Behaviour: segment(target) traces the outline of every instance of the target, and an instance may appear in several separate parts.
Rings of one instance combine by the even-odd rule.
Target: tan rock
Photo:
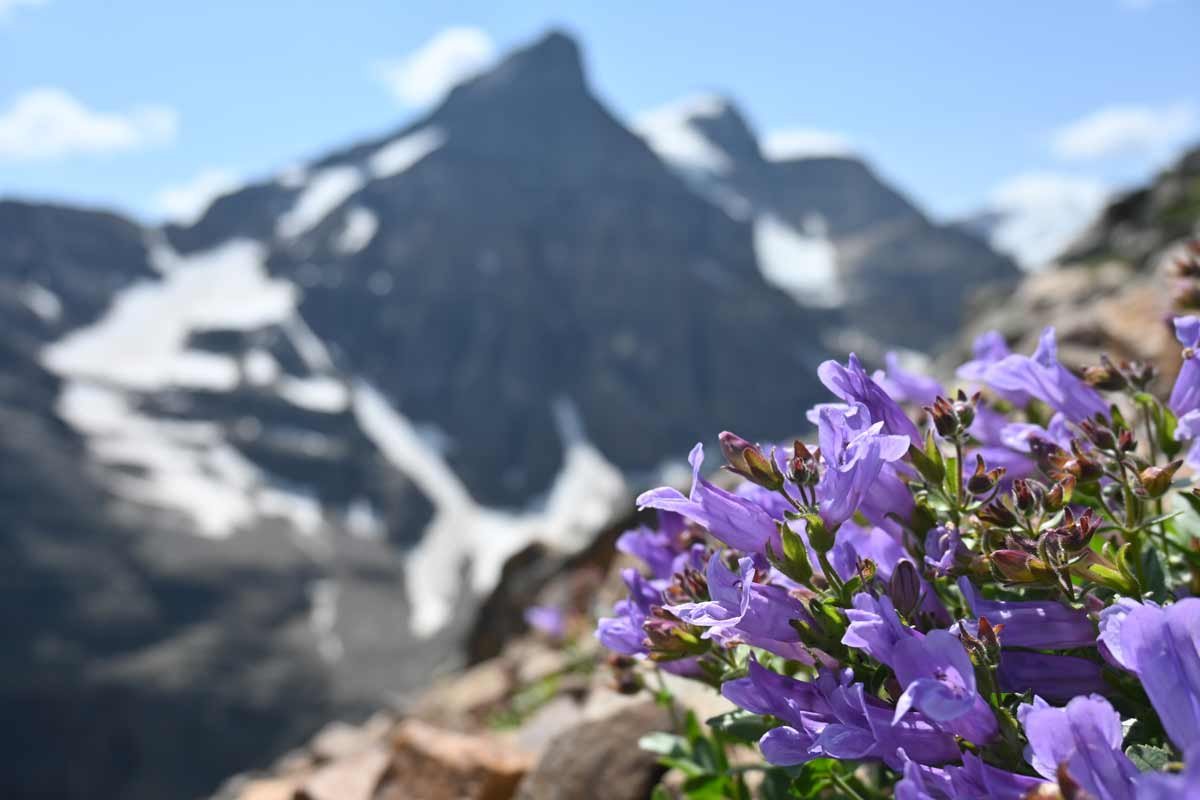
[[[371,748],[330,762],[317,770],[305,780],[296,800],[372,800],[382,778],[390,763],[390,753],[386,745],[380,744]]]
[[[301,784],[301,779],[295,777],[252,780],[246,783],[236,796],[237,800],[292,800]]]
[[[671,722],[666,711],[652,702],[644,700],[638,705],[621,710],[603,719],[586,722],[562,733],[546,750],[535,767],[522,781],[517,793],[518,800],[572,800],[576,798],[603,797],[607,800],[640,800],[648,796],[663,772],[654,755],[639,748],[638,741],[644,735],[653,731],[669,729]]]
[[[495,736],[452,732],[412,719],[402,723],[393,735],[392,763],[372,800],[507,800],[531,765],[532,758]]]
[[[416,707],[412,711],[413,716],[428,720],[436,720],[452,724],[466,720],[478,720],[505,701],[514,687],[514,681],[511,667],[503,658],[495,658],[481,663],[451,678],[439,681],[425,693]]]

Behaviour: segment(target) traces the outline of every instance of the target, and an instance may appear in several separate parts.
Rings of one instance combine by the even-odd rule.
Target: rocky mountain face
[[[815,302],[840,308],[855,331],[889,345],[928,351],[946,346],[945,334],[962,326],[964,303],[981,290],[1011,288],[1020,276],[1015,264],[966,231],[933,223],[900,193],[883,183],[861,159],[848,156],[797,157],[774,161],[763,156],[748,122],[729,100],[702,96],[647,114],[640,126],[647,139],[694,187],[753,228],[757,252],[767,276],[801,302]]]
[[[627,508],[632,493],[698,440],[727,427],[759,440],[787,434],[820,393],[810,379],[831,335],[849,328],[923,347],[956,330],[959,302],[984,281],[1012,279],[1010,262],[933,224],[854,159],[765,162],[745,124],[714,118],[704,128],[734,167],[717,182],[685,176],[607,111],[588,89],[576,43],[553,33],[455,90],[433,112],[396,132],[340,151],[219,198],[194,225],[148,228],[103,212],[0,202],[0,461],[2,601],[9,645],[0,657],[5,796],[162,798],[203,794],[224,776],[294,745],[332,714],[353,716],[406,696],[464,659],[464,640],[500,606],[476,613],[503,573],[537,585],[557,558],[578,551]]]
[[[1045,325],[1056,325],[1060,350],[1068,363],[1093,363],[1103,351],[1116,359],[1140,359],[1156,363],[1168,378],[1178,366],[1179,351],[1169,321],[1175,313],[1195,313],[1200,287],[1191,276],[1180,275],[1178,264],[1200,259],[1191,243],[1200,240],[1200,148],[1193,148],[1147,184],[1113,199],[1084,233],[1061,254],[1049,269],[1027,276],[1012,292],[984,299],[968,325],[958,355],[962,356],[974,336],[986,330],[998,329],[1018,347],[1030,350]]]

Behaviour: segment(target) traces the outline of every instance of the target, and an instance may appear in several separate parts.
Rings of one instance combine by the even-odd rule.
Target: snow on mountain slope
[[[508,557],[536,541],[569,553],[586,545],[595,532],[608,523],[629,498],[623,475],[584,439],[577,414],[566,405],[560,429],[566,461],[541,510],[510,512],[480,506],[447,464],[406,418],[399,414],[377,390],[363,381],[354,386],[354,412],[361,426],[390,461],[402,471],[434,502],[435,515],[416,548],[408,556],[405,570],[412,629],[419,635],[433,635],[448,622],[463,594],[455,579],[469,563],[469,587],[478,596],[494,586]]]
[[[785,291],[799,302],[808,305],[835,306],[842,300],[838,284],[836,248],[823,233],[819,219],[814,219],[809,233],[801,233],[771,212],[757,215],[753,223],[754,244],[761,271],[766,279]]]
[[[633,130],[644,138],[653,150],[672,167],[691,173],[724,173],[734,166],[727,154],[707,138],[694,124],[695,119],[718,116],[724,112],[727,103],[716,95],[694,95],[638,115],[632,123]]]

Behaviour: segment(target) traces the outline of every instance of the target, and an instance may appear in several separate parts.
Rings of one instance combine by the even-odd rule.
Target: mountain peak
[[[478,88],[488,91],[505,86],[534,86],[540,91],[551,89],[584,89],[586,82],[580,47],[571,36],[561,30],[553,29],[531,44],[515,51],[493,70],[461,87],[465,91]]]
[[[761,159],[756,140],[743,116],[729,99],[717,94],[697,94],[688,96],[638,115],[633,126],[660,156],[677,168],[712,173],[725,173],[747,159]]]

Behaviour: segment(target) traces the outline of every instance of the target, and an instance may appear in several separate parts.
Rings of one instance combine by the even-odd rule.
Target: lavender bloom
[[[895,800],[943,800],[954,797],[952,784],[945,770],[923,766],[909,759],[905,751],[901,748],[897,755],[903,760],[903,778],[895,785],[894,796]]]
[[[899,641],[894,648],[893,663],[897,678],[905,688],[897,703],[893,719],[896,723],[914,708],[946,730],[977,744],[985,744],[997,734],[998,726],[992,710],[977,692],[974,668],[961,642],[946,630],[933,630],[922,638],[911,637]]]
[[[849,623],[841,642],[847,646],[861,650],[874,659],[890,666],[893,664],[895,650],[901,642],[921,635],[901,622],[890,599],[886,595],[877,599],[868,593],[858,593],[853,599],[853,608],[845,610]]]
[[[1136,779],[1137,796],[1138,800],[1200,800],[1200,743],[1190,746],[1185,758],[1185,768],[1181,773],[1173,775],[1162,773],[1144,773]]]
[[[963,565],[971,559],[970,552],[963,543],[960,532],[956,529],[938,525],[926,533],[924,562],[939,576],[946,576],[954,567]]]
[[[1094,661],[1079,657],[1014,650],[1007,650],[1002,653],[997,674],[1001,691],[1019,693],[1028,691],[1055,702],[1065,702],[1078,695],[1107,693],[1109,688],[1103,677],[1102,667]]]
[[[1200,740],[1200,598],[1187,598],[1166,607],[1128,602],[1109,608],[1102,616],[1102,639],[1112,658],[1121,666],[1138,676],[1170,739],[1181,749]]]
[[[1069,774],[1082,787],[1100,800],[1135,800],[1133,781],[1139,772],[1121,750],[1123,734],[1119,715],[1104,698],[1093,695],[1076,697],[1063,708],[1055,708],[1036,696],[1032,705],[1022,705],[1017,714],[1029,741],[1026,758],[1036,771],[1048,780],[1056,781],[1058,766],[1065,764]]]
[[[736,705],[753,713],[775,716],[786,724],[768,732],[760,739],[760,747],[769,762],[778,766],[790,766],[803,763],[821,754],[811,750],[817,737],[827,724],[835,719],[828,697],[835,688],[853,679],[849,670],[837,674],[824,671],[813,681],[800,681],[768,670],[751,659],[747,677],[724,683],[721,689],[723,696]]]
[[[916,426],[907,416],[899,405],[864,370],[856,355],[850,354],[847,365],[842,365],[832,360],[824,362],[818,369],[818,375],[822,383],[838,398],[849,404],[860,403],[866,407],[872,420],[881,421],[885,430],[888,434],[908,437],[913,444],[921,446],[921,438]]]
[[[978,798],[987,798],[991,800],[1024,800],[1028,794],[1043,783],[1040,779],[1013,773],[988,765],[977,756],[969,752],[962,753],[963,763],[961,767],[951,766],[945,768],[953,790],[949,796],[953,800],[974,800]]]
[[[1200,410],[1200,363],[1196,358],[1196,351],[1200,346],[1200,317],[1190,315],[1174,318],[1175,336],[1184,349],[1184,360],[1174,385],[1167,405],[1177,416],[1181,417],[1193,411]]]
[[[1010,355],[988,366],[983,373],[984,382],[996,389],[1011,392],[1024,392],[1042,401],[1075,423],[1099,414],[1106,415],[1109,408],[1099,394],[1058,362],[1053,327],[1046,327],[1034,356]]]
[[[689,460],[693,469],[693,485],[689,496],[685,497],[674,488],[663,487],[646,492],[637,498],[638,508],[653,508],[677,513],[705,527],[715,537],[731,547],[745,552],[764,553],[767,541],[776,541],[775,550],[780,550],[775,522],[765,510],[751,501],[719,488],[703,479],[701,472],[703,460],[703,447],[698,443],[690,453]]]
[[[650,585],[637,570],[630,568],[622,571],[622,577],[629,590],[629,596],[615,603],[612,617],[599,619],[596,636],[606,648],[625,655],[638,656],[647,654],[646,639],[643,626],[650,614],[651,607],[662,602],[662,593]]]
[[[678,538],[665,531],[655,530],[644,525],[621,534],[616,543],[617,550],[637,558],[647,565],[653,579],[660,581],[669,581],[674,572],[678,571],[678,562],[681,552],[678,547],[679,542]],[[663,512],[661,516],[675,516]]]
[[[1004,624],[1001,640],[1003,646],[1039,649],[1066,649],[1095,645],[1097,636],[1096,627],[1083,611],[1072,609],[1056,601],[1010,601],[988,600],[981,595],[965,576],[957,581],[975,617],[986,617],[993,625]]]
[[[555,606],[531,606],[524,612],[524,618],[527,624],[533,629],[552,639],[562,639],[566,632],[566,618],[562,608]]]
[[[813,746],[821,754],[842,760],[881,759],[893,769],[902,769],[904,760],[908,757],[924,765],[940,765],[959,759],[959,749],[952,735],[933,725],[917,712],[898,722],[894,718],[894,709],[876,698],[867,694],[863,685],[859,683],[837,688],[829,694],[829,702],[837,721],[825,725]]]
[[[1003,336],[997,331],[992,330],[979,336],[973,342],[973,359],[960,366],[956,373],[959,378],[978,384],[988,384],[986,378],[987,370],[993,365],[1003,360],[1011,354]],[[992,387],[997,394],[1017,407],[1025,407],[1030,399],[1028,394],[1020,389],[1010,390],[998,387]]]
[[[882,434],[883,422],[872,423],[866,406],[860,403],[848,411],[833,407],[823,408],[820,415],[819,442],[826,469],[817,487],[821,517],[831,531],[853,516],[868,495],[885,464],[899,460],[907,453],[909,441],[902,436]]]
[[[739,560],[736,574],[728,568],[718,553],[711,556],[707,569],[707,581],[711,600],[667,606],[669,611],[685,622],[708,629],[703,636],[724,642],[737,641],[761,648],[782,656],[811,664],[814,660],[800,641],[799,632],[788,623],[793,619],[808,619],[808,615],[802,604],[782,587],[754,582],[756,569],[752,558],[746,557]]]
[[[922,406],[932,404],[937,397],[946,393],[940,382],[933,378],[904,369],[897,354],[889,351],[885,356],[886,370],[877,371],[873,377],[874,381],[883,388],[892,399],[899,403],[910,403]]]

